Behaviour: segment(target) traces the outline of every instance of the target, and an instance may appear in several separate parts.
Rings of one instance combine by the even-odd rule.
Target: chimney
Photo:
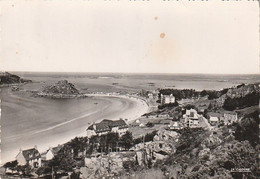
[[[93,124],[93,129],[96,130],[96,124]]]
[[[34,148],[37,149],[37,145],[35,145]]]

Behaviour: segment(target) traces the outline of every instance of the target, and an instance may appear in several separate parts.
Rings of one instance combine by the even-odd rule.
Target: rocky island
[[[44,97],[57,98],[71,98],[86,97],[84,94],[80,93],[78,89],[71,83],[70,83],[66,80],[62,80],[52,85],[43,87],[44,88],[36,92],[36,96]]]

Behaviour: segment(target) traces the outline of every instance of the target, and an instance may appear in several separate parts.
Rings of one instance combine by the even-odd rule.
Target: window
[[[38,162],[34,162],[33,164],[34,168],[38,168],[39,167],[39,163]]]

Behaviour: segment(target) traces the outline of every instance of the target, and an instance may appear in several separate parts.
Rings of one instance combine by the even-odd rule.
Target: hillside
[[[16,75],[6,72],[0,72],[0,85],[7,84],[23,83],[27,82],[31,82],[31,80],[27,80],[20,77]]]
[[[216,101],[217,106],[222,107],[227,110],[231,110],[240,109],[252,106],[257,105],[259,104],[260,90],[260,84],[258,83],[254,83],[256,84],[252,84],[244,85],[245,84],[240,85],[235,88],[232,88],[228,89],[226,93],[219,97]]]

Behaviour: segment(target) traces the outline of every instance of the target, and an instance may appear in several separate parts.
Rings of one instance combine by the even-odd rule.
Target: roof
[[[192,112],[193,115],[198,113],[197,112],[196,110],[191,108],[190,110],[186,110],[186,115],[191,115]],[[192,115],[191,117],[193,117]]]
[[[26,160],[26,161],[36,159],[41,158],[41,156],[39,152],[36,148],[31,148],[33,149],[23,150],[22,153],[23,155]]]
[[[54,155],[55,155],[61,150],[62,146],[63,145],[59,145],[56,147],[54,147],[51,149]]]
[[[227,111],[229,112],[225,112],[224,115],[232,115],[236,116],[237,114],[238,113],[231,111]]]
[[[207,109],[207,106],[199,106],[198,109],[199,111]]]
[[[50,148],[46,151],[41,154],[41,158],[44,160],[46,160],[46,156],[48,152],[52,152],[52,153],[54,156],[57,155],[57,154],[62,147],[62,146],[59,145],[59,146],[52,148]]]
[[[107,132],[112,131],[110,130],[114,127],[119,127],[119,129],[125,128],[129,127],[128,126],[125,121],[121,119],[119,120],[114,121],[112,120],[105,119],[99,123],[93,124],[87,128],[90,130],[94,130],[94,124],[96,127],[95,131],[98,132]]]
[[[210,121],[214,122],[218,122],[219,120],[219,118],[218,117],[214,117],[210,116]]]
[[[170,124],[172,120],[168,119],[163,119],[165,120],[161,120],[160,123],[163,124]]]
[[[219,118],[223,117],[223,114],[215,112],[210,112],[207,114],[211,117],[219,117]]]

